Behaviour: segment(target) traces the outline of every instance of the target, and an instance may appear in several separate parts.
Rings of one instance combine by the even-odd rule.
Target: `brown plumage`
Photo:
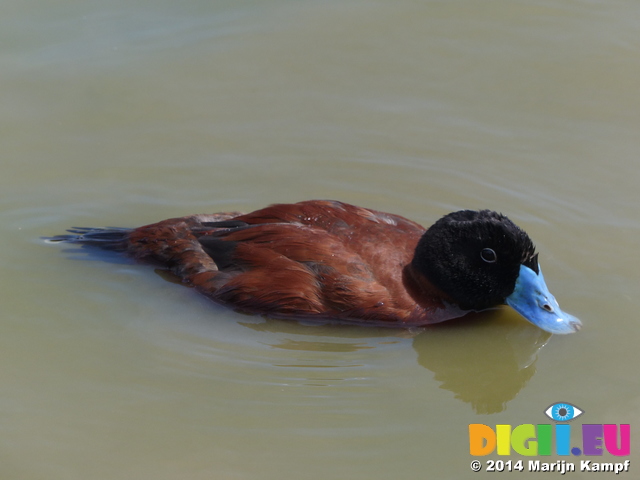
[[[109,249],[123,251],[137,260],[166,267],[185,282],[217,302],[231,305],[240,311],[278,316],[407,325],[430,323],[461,315],[459,310],[445,303],[448,298],[411,267],[415,248],[425,229],[418,224],[402,217],[335,201],[307,201],[294,204],[278,204],[245,215],[235,212],[174,218],[130,230],[121,230],[119,235],[108,229],[87,229],[78,236],[60,236],[53,239],[95,245]]]
[[[168,220],[133,230],[127,236],[127,252],[135,258],[165,265],[186,282],[216,301],[232,305],[243,311],[298,317],[316,316],[324,318],[365,319],[370,321],[424,323],[424,313],[406,287],[415,283],[410,267],[416,245],[424,231],[420,225],[401,217],[338,202],[324,201],[309,201],[291,205],[275,205],[244,215],[236,214],[198,215]],[[444,308],[442,302],[436,301],[425,307]],[[225,227],[223,221],[234,221],[231,227]]]

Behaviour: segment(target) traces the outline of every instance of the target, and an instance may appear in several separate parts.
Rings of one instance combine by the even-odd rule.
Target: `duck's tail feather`
[[[128,228],[108,227],[101,228],[81,227],[73,227],[67,230],[70,234],[58,235],[51,237],[44,237],[45,241],[53,243],[67,243],[85,245],[100,248],[104,250],[122,252],[127,249],[128,234],[133,230]]]

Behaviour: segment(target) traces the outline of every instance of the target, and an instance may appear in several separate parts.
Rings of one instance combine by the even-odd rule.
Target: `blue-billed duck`
[[[50,241],[73,243],[123,252],[137,260],[160,265],[216,302],[229,305],[240,311],[271,316],[393,326],[418,326],[436,323],[504,304],[509,305],[532,323],[549,332],[563,334],[575,332],[582,326],[578,319],[563,312],[545,284],[534,245],[527,234],[504,215],[488,210],[464,210],[447,214],[427,229],[403,217],[335,201],[312,200],[291,204],[278,204],[246,214],[235,212],[186,216],[132,229],[116,228],[76,228],[68,231],[72,234],[50,237]]]

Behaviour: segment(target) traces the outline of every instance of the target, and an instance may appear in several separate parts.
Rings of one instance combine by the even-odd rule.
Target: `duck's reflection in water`
[[[286,320],[266,319],[262,321],[240,322],[252,330],[289,334],[269,346],[277,349],[349,353],[405,341],[413,337],[412,344],[418,356],[418,364],[435,373],[434,377],[443,389],[453,392],[456,398],[470,404],[477,413],[487,414],[503,411],[507,403],[514,398],[534,374],[538,351],[546,344],[551,335],[521,319],[517,314],[506,308],[468,315],[464,318],[416,330],[309,324]],[[331,341],[333,336],[340,341]]]
[[[499,311],[484,312],[471,315],[462,320],[440,325],[436,328],[429,328],[414,338],[413,346],[418,354],[418,363],[433,372],[441,387],[454,393],[455,397],[470,404],[477,413],[488,414],[503,411],[507,403],[515,397],[535,373],[535,365],[538,353],[552,335],[522,320],[514,312],[504,309]]]

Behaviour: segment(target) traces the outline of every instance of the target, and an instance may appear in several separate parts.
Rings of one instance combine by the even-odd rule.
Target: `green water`
[[[493,478],[492,474],[470,472],[468,424],[553,423],[542,414],[551,403],[567,400],[586,412],[572,424],[589,423],[632,424],[632,472],[637,466],[635,428],[640,420],[638,290],[640,106],[640,4],[631,1],[339,2],[70,1],[5,1],[0,18],[0,158],[1,318],[0,477],[10,479],[340,479]],[[230,210],[250,211],[270,203],[327,197],[399,214],[428,225],[447,212],[462,208],[490,208],[502,211],[528,231],[538,248],[547,283],[563,308],[583,320],[584,330],[571,336],[547,336],[506,309],[425,331],[308,325],[244,316],[215,305],[143,267],[124,262],[94,260],[39,240],[74,226],[136,226],[179,215]],[[588,473],[570,473],[571,478],[592,478]]]

